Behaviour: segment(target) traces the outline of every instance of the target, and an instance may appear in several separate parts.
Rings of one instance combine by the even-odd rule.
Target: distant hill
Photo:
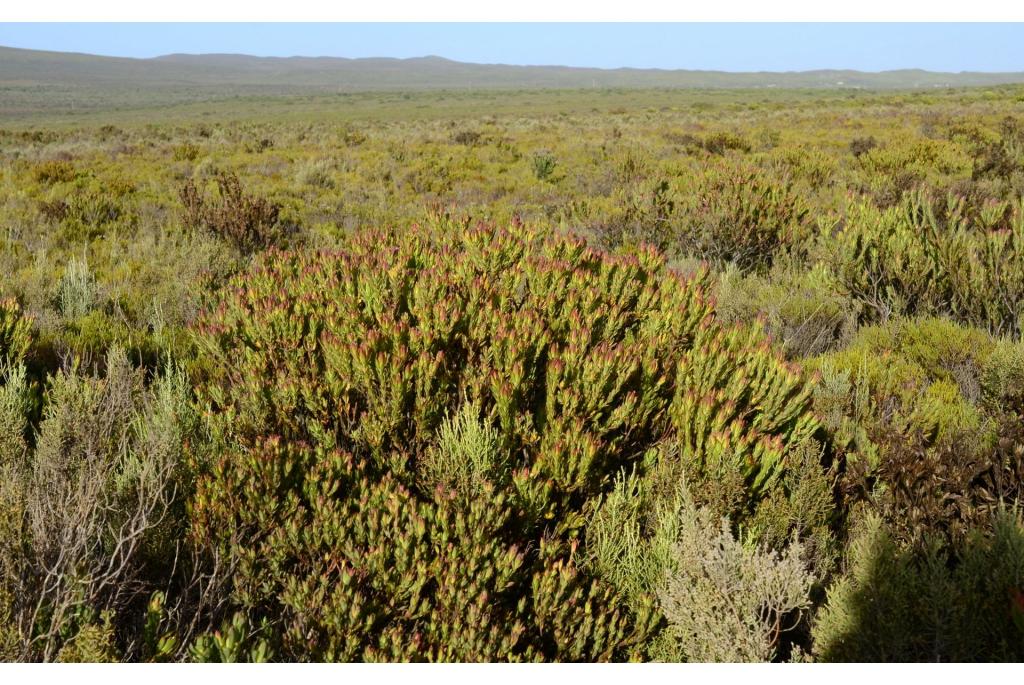
[[[947,73],[912,70],[865,72],[849,70],[824,70],[797,72],[735,72],[647,69],[603,69],[556,66],[522,66],[462,63],[434,56],[408,59],[379,58],[293,57],[285,58],[222,54],[187,55],[177,54],[147,59],[116,58],[76,53],[51,52],[0,47],[0,89],[36,86],[131,88],[201,88],[228,87],[238,90],[294,92],[304,90],[348,91],[513,88],[715,88],[918,89],[1024,83],[1024,72],[1004,73],[961,72]]]

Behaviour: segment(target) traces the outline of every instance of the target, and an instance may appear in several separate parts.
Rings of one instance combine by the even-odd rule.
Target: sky
[[[1002,23],[839,24],[791,23],[754,24],[732,23],[713,24],[627,23],[586,24],[472,23],[223,24],[0,23],[0,46],[78,52],[127,57],[149,57],[172,53],[240,53],[265,56],[412,57],[434,55],[474,63],[547,64],[608,68],[624,67],[737,71],[794,71],[829,68],[843,68],[874,71],[915,67],[935,71],[1024,71],[1024,24]]]

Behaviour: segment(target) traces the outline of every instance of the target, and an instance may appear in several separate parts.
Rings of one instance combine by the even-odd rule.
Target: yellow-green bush
[[[23,361],[28,351],[31,341],[31,324],[24,316],[18,303],[12,299],[0,300],[0,366],[7,367],[17,364]]]
[[[808,271],[791,268],[775,268],[769,275],[745,274],[734,268],[727,269],[720,274],[715,290],[716,312],[719,318],[728,322],[748,322],[756,318],[762,318],[766,330],[782,348],[788,359],[799,359],[816,356],[845,345],[856,330],[858,315],[858,305],[834,291],[828,270],[818,266]]]

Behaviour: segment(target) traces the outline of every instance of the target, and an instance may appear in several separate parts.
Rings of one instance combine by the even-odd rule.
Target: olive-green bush
[[[864,305],[864,311],[881,321],[895,314],[940,314],[999,333],[1019,335],[1024,294],[1024,204],[1013,204],[1007,224],[991,226],[966,214],[964,199],[949,195],[939,213],[927,192],[910,193],[900,206],[882,210],[864,202],[851,207],[845,226],[831,242],[833,272],[842,291]]]
[[[1020,661],[1024,647],[1024,604],[1020,588],[1024,578],[1024,528],[1018,510],[998,512],[989,532],[977,531],[952,551],[937,543],[914,549],[896,542],[879,519],[869,519],[855,534],[849,547],[848,572],[829,590],[827,602],[814,627],[816,655],[824,661],[942,662],[975,661]]]
[[[708,165],[697,178],[695,187],[688,189],[680,208],[673,249],[682,254],[696,256],[718,264],[732,263],[745,271],[769,267],[777,254],[799,247],[809,234],[809,208],[797,192],[792,181],[785,176],[776,177],[755,166],[730,161]]]

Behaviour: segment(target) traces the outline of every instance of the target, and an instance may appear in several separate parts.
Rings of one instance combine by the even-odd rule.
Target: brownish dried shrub
[[[217,175],[218,199],[212,200],[191,180],[187,181],[178,192],[183,208],[184,224],[194,229],[205,230],[227,241],[243,254],[250,254],[279,244],[289,231],[280,222],[280,205],[264,198],[245,193],[236,174],[225,172]]]

